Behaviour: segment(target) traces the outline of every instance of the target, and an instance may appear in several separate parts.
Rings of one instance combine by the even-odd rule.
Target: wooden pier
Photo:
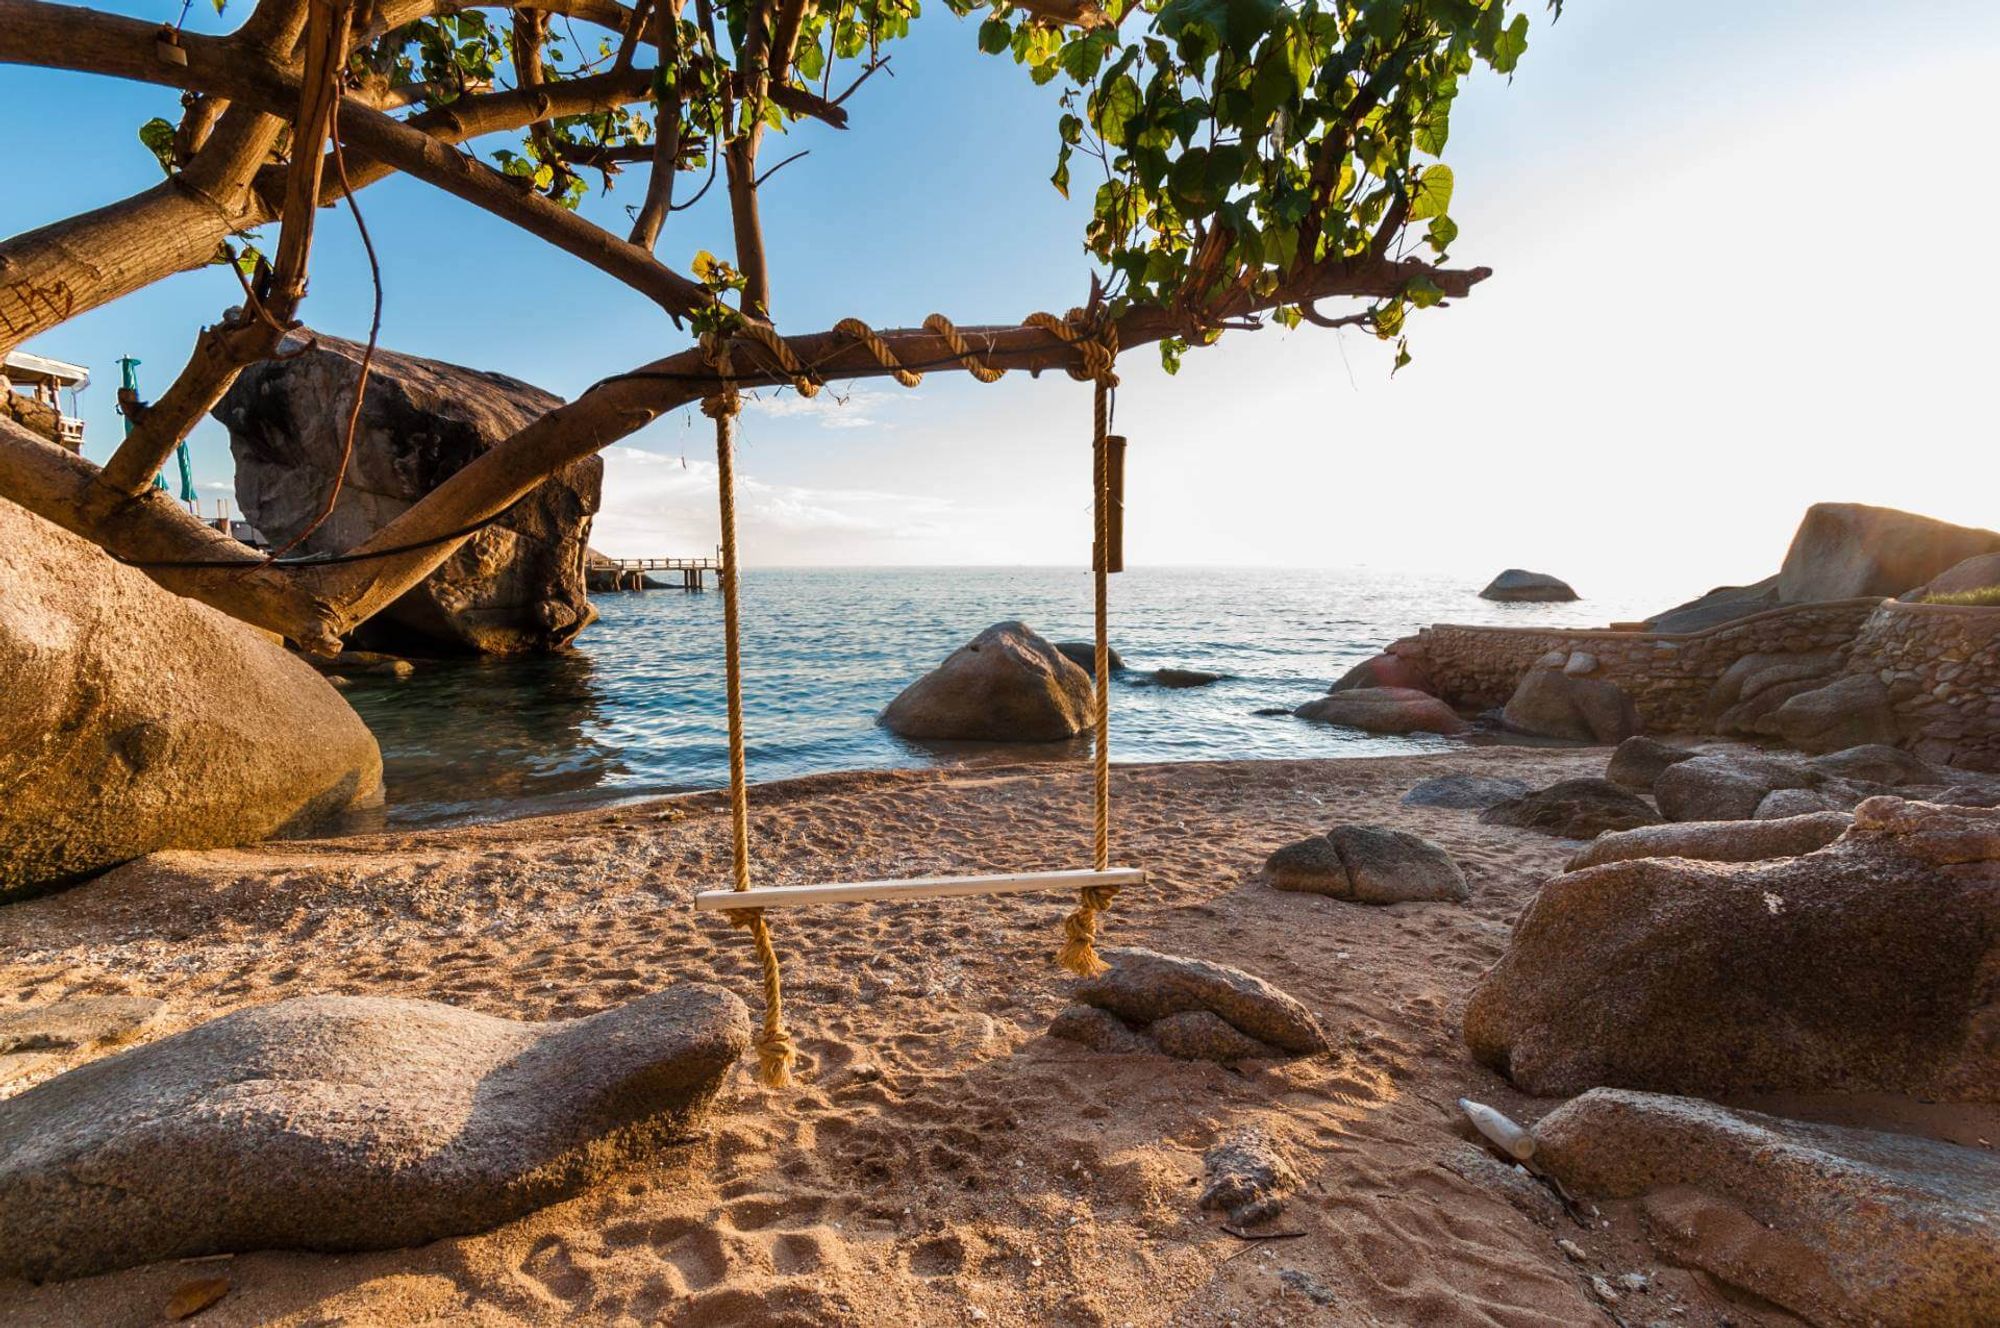
[[[712,574],[719,584],[722,568],[720,557],[611,558],[593,555],[588,570],[591,589],[638,592],[651,588],[678,589],[689,592],[701,592],[707,590],[707,578]]]

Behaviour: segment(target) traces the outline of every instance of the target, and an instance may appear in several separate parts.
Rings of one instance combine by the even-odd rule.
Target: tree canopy
[[[608,378],[493,449],[335,564],[275,563],[217,540],[146,481],[243,367],[273,354],[299,322],[316,213],[396,171],[413,176],[508,220],[643,293],[691,333],[727,347],[732,382],[790,384],[889,372],[895,367],[1076,368],[1078,348],[1047,327],[1009,324],[885,331],[873,346],[850,325],[803,335],[783,326],[765,251],[759,195],[788,158],[764,161],[766,141],[808,119],[846,130],[849,94],[887,65],[921,14],[919,0],[562,0],[517,9],[447,0],[261,0],[229,36],[207,36],[44,0],[0,0],[0,59],[179,87],[183,114],[138,127],[167,179],[135,196],[0,242],[0,349],[184,269],[224,260],[243,267],[245,304],[198,335],[188,367],[157,402],[124,402],[134,431],[102,470],[0,422],[0,493],[146,567],[161,582],[320,650],[400,593],[550,472],[719,387],[717,357],[695,348]],[[1127,348],[1153,341],[1170,371],[1188,349],[1266,321],[1359,327],[1396,344],[1403,364],[1408,314],[1466,294],[1487,272],[1444,266],[1458,238],[1446,150],[1454,99],[1477,66],[1510,75],[1527,48],[1530,19],[1518,0],[943,0],[980,50],[1060,92],[1049,141],[1052,188],[1091,199],[1082,245],[1091,293],[1086,314]],[[728,200],[734,252],[693,254],[683,269],[656,257],[672,215],[719,185]],[[589,193],[622,185],[626,171],[646,176],[621,236],[576,211]]]

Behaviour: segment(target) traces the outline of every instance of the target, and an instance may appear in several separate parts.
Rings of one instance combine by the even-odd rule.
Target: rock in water
[[[1208,671],[1169,667],[1154,670],[1151,676],[1156,685],[1171,689],[1180,689],[1202,687],[1224,680],[1225,675]]]
[[[1695,757],[1697,753],[1641,736],[1633,736],[1620,743],[1608,763],[1604,776],[1611,782],[1640,793],[1651,793],[1659,776],[1670,766]]]
[[[1473,993],[1465,1017],[1465,1037],[1475,1055],[1536,1096],[1564,1095],[1602,1086],[1715,1096],[1771,1091],[1895,1092],[1952,1101],[2000,1102],[2000,1061],[1993,1048],[2000,994],[1990,977],[2000,963],[2000,812],[1875,798],[1862,803],[1846,836],[1813,853],[1761,864],[1706,863],[1669,858],[1615,862],[1551,879],[1518,923],[1506,952]]]
[[[1804,1123],[1680,1097],[1598,1088],[1558,1108],[1535,1126],[1536,1162],[1575,1194],[1640,1201],[1646,1232],[1670,1261],[1693,1266],[1821,1324],[1961,1325],[2000,1324],[2000,1162],[1984,1151],[1878,1131]]]
[[[1601,833],[1657,824],[1663,819],[1642,798],[1604,779],[1581,778],[1562,781],[1543,789],[1493,805],[1480,816],[1481,823],[1536,830],[1563,838],[1590,839]]]
[[[595,618],[586,590],[586,551],[591,522],[599,504],[603,464],[595,455],[560,469],[492,525],[477,533],[430,575],[357,632],[356,641],[399,653],[520,653],[560,648]],[[500,442],[563,402],[549,393],[504,376],[378,349],[371,366],[353,453],[334,513],[300,548],[308,553],[350,549]],[[269,359],[244,371],[213,413],[229,429],[238,500],[250,522],[275,542],[284,543],[306,527],[325,501],[338,470],[362,347],[321,335],[315,347],[295,357]]]
[[[318,826],[351,805],[380,797],[381,762],[374,736],[330,684],[267,636],[208,607],[168,592],[135,569],[116,563],[95,546],[4,500],[0,500],[0,676],[0,901],[50,889],[157,849],[221,847]]]
[[[1328,689],[1331,694],[1356,689],[1394,688],[1434,694],[1434,684],[1421,664],[1407,657],[1391,653],[1385,653],[1370,658],[1352,667]]]
[[[1425,693],[1403,688],[1377,687],[1346,689],[1308,702],[1293,712],[1299,718],[1378,733],[1397,734],[1424,732],[1450,735],[1467,731],[1471,726],[1444,702]]]
[[[1562,663],[1539,664],[1524,675],[1503,710],[1502,720],[1509,728],[1526,734],[1601,743],[1620,743],[1636,734],[1642,725],[1632,698],[1613,681],[1586,676],[1589,670],[1575,665],[1588,656],[1570,654]]]
[[[893,732],[913,739],[1019,742],[1058,741],[1074,737],[1088,728],[1092,713],[1092,677],[1026,625],[1017,621],[993,625],[948,657],[939,667],[910,685],[885,708],[879,721]]]
[[[1276,889],[1320,894],[1361,903],[1384,904],[1411,901],[1465,901],[1470,893],[1463,871],[1443,848],[1414,834],[1373,825],[1342,825],[1320,836],[1276,850],[1267,861],[1266,869]]]
[[[1810,506],[1791,544],[1779,574],[1779,595],[1783,603],[1899,595],[1925,583],[1975,555],[2000,551],[2000,533],[1959,526],[1892,509],[1845,503],[1823,503]]]
[[[1569,585],[1554,576],[1515,568],[1503,571],[1478,593],[1480,598],[1502,602],[1574,602],[1580,597]]]
[[[1087,673],[1094,676],[1095,666],[1095,643],[1090,641],[1067,641],[1055,643],[1055,649]],[[1126,666],[1116,647],[1107,647],[1107,657],[1111,673],[1123,672]]]
[[[1669,857],[1712,862],[1757,862],[1814,852],[1840,837],[1852,822],[1852,815],[1837,811],[1820,811],[1810,814],[1768,819],[1714,822],[1679,822],[1602,834],[1569,860],[1565,870],[1573,872],[1610,862]]]
[[[164,1259],[260,1249],[363,1250],[409,1246],[486,1229],[571,1194],[653,1148],[689,1138],[749,1039],[748,1013],[735,995],[689,983],[586,1018],[532,1026],[429,1002],[389,998],[307,997],[244,1009],[167,1039],[82,1066],[0,1104],[0,1274],[39,1280],[85,1276]]]

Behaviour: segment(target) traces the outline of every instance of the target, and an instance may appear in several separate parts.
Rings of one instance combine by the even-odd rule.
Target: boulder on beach
[[[1502,602],[1573,602],[1580,597],[1567,583],[1551,575],[1518,569],[1506,569],[1478,593],[1480,598]]]
[[[1693,1267],[1819,1324],[1966,1325],[2000,1323],[2000,1162],[1989,1151],[1888,1132],[1788,1120],[1689,1098],[1596,1088],[1546,1115],[1533,1129],[1536,1164],[1574,1194],[1600,1199],[1638,1199],[1645,1233],[1667,1261]]]
[[[95,546],[4,500],[0,502],[0,676],[6,678],[0,732],[0,902],[51,889],[157,849],[221,847],[320,827],[350,807],[381,797],[381,761],[376,741],[361,719],[319,674],[266,635],[204,605],[168,592],[138,570],[115,562]]]
[[[1844,661],[1840,651],[1826,651],[1750,653],[1739,658],[1727,667],[1710,689],[1704,703],[1706,726],[1713,732],[1722,735],[1775,737],[1776,731],[1770,717],[1790,698],[1822,686],[1839,674]]]
[[[2000,532],[1959,526],[1899,510],[1849,503],[1820,503],[1809,508],[1795,534],[1779,574],[1779,596],[1784,603],[1898,595],[1922,585],[1976,555],[2000,552]]]
[[[1945,785],[1953,782],[1957,773],[1931,764],[1905,750],[1884,744],[1861,744],[1812,757],[1804,763],[1808,768],[1832,777],[1894,787],[1921,785]]]
[[[1295,998],[1262,979],[1241,970],[1207,961],[1168,955],[1138,947],[1112,947],[1098,951],[1111,968],[1102,975],[1080,982],[1071,993],[1073,1001],[1113,1014],[1137,1031],[1175,1016],[1197,1011],[1208,1013],[1259,1044],[1290,1055],[1314,1055],[1327,1049],[1327,1039],[1315,1017]]]
[[[1054,648],[1086,673],[1095,676],[1095,644],[1090,641],[1066,641],[1054,643]],[[1116,647],[1107,647],[1107,655],[1111,672],[1116,673],[1125,671],[1126,666]]]
[[[1092,717],[1092,678],[1023,622],[997,623],[954,652],[939,667],[910,685],[884,709],[879,721],[894,733],[912,739],[1012,742],[1060,741],[1074,737],[1087,729]]]
[[[1792,695],[1770,714],[1770,728],[1789,745],[1808,752],[1828,752],[1858,745],[1895,743],[1899,728],[1887,688],[1872,674],[1851,674],[1819,687]]]
[[[1479,818],[1485,824],[1535,830],[1562,838],[1590,839],[1604,832],[1657,824],[1663,819],[1648,803],[1628,790],[1601,778],[1579,778],[1567,780],[1491,806]]]
[[[469,540],[426,578],[357,631],[356,643],[405,654],[522,653],[561,648],[594,619],[586,587],[587,540],[600,499],[603,461],[593,455],[563,467]],[[298,546],[301,553],[333,553],[354,547],[504,440],[562,403],[560,398],[507,376],[378,349],[372,360],[351,458],[332,515]],[[289,340],[288,353],[249,367],[212,412],[229,431],[238,501],[247,519],[275,543],[288,543],[317,517],[339,473],[362,347],[333,337],[300,332]]]
[[[1477,1058],[1536,1096],[1567,1095],[1603,1085],[1715,1097],[1764,1092],[1890,1092],[1956,1102],[2000,1102],[2000,1063],[1992,1042],[2000,1021],[2000,990],[1992,981],[2000,953],[2000,812],[1875,797],[1861,804],[1847,833],[1817,852],[1752,865],[1654,858],[1612,862],[1549,880],[1516,926],[1507,950],[1474,991],[1463,1022],[1466,1041]]]
[[[1705,753],[1673,765],[1656,777],[1653,790],[1661,813],[1670,821],[1723,821],[1751,819],[1768,794],[1780,789],[1814,789],[1831,778],[1789,757],[1740,752]]]
[[[1465,773],[1430,777],[1414,785],[1400,800],[1405,806],[1468,810],[1484,810],[1500,802],[1523,796],[1531,791],[1527,782],[1518,779]]]
[[[1597,666],[1585,652],[1554,652],[1524,674],[1502,712],[1502,722],[1509,728],[1525,734],[1600,743],[1618,743],[1636,734],[1642,725],[1635,704],[1627,692],[1609,679],[1590,676]]]
[[[1420,663],[1408,657],[1391,652],[1377,655],[1356,664],[1331,685],[1328,692],[1336,693],[1358,689],[1400,689],[1435,694],[1435,687],[1428,673]]]
[[[2000,551],[1970,557],[1939,574],[1924,584],[1902,595],[1905,600],[1921,601],[1934,597],[1946,597],[1988,590],[2000,586]]]
[[[1404,688],[1379,687],[1349,689],[1318,698],[1296,709],[1293,713],[1300,718],[1382,734],[1434,733],[1448,735],[1466,732],[1471,726],[1446,703],[1426,693]]]
[[[403,1247],[487,1229],[563,1198],[653,1150],[694,1136],[725,1076],[749,1043],[748,1014],[740,999],[718,988],[686,983],[586,1018],[529,1025],[430,1002],[378,997],[304,997],[243,1009],[177,1035],[73,1069],[0,1105],[0,1275],[42,1280],[82,1277],[154,1261],[263,1249],[342,1251]]]
[[[1607,765],[1605,777],[1612,782],[1639,793],[1651,793],[1658,778],[1669,766],[1695,757],[1698,753],[1642,736],[1632,736],[1619,743]]]
[[[1602,834],[1571,858],[1564,869],[1572,872],[1609,862],[1668,857],[1715,862],[1756,862],[1811,853],[1839,838],[1853,821],[1847,812],[1821,811],[1810,814],[1771,819],[1713,822],[1676,822]]]
[[[1266,861],[1265,870],[1275,888],[1286,891],[1313,893],[1364,904],[1384,904],[1414,901],[1465,901],[1471,894],[1463,871],[1442,847],[1410,832],[1372,825],[1340,825],[1323,834],[1276,850]]]
[[[97,1048],[130,1041],[154,1026],[166,1010],[165,1003],[155,998],[120,995],[72,997],[37,1006],[17,1007],[0,1011],[0,1054]]]

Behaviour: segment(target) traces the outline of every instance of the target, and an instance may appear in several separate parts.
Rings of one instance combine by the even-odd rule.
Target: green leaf
[[[1459,232],[1456,223],[1446,215],[1432,218],[1427,229],[1427,239],[1432,248],[1440,257],[1444,256],[1449,247],[1455,240]]]
[[[1406,338],[1399,338],[1397,353],[1391,372],[1392,377],[1411,362],[1412,358],[1408,350]]]
[[[1496,71],[1504,74],[1513,72],[1526,49],[1529,24],[1525,14],[1517,14],[1512,22],[1503,30],[1495,41],[1493,55],[1490,62]]]
[[[1415,186],[1411,193],[1409,219],[1418,220],[1443,216],[1449,208],[1454,188],[1454,177],[1450,166],[1439,164],[1425,169],[1418,178]]]
[[[1435,307],[1444,297],[1443,290],[1427,278],[1419,276],[1408,282],[1405,288],[1405,293],[1411,303],[1420,308]]]
[[[1069,165],[1073,149],[1066,144],[1060,150],[1057,167],[1051,178],[1051,183],[1066,200],[1069,196],[1070,170]]]
[[[981,24],[978,33],[979,50],[987,54],[998,54],[1007,51],[1014,38],[1013,30],[1004,20],[989,18]]]
[[[1183,356],[1187,348],[1187,343],[1180,337],[1166,337],[1159,342],[1162,367],[1167,374],[1173,375],[1177,374],[1181,366]]]
[[[139,126],[138,136],[143,145],[156,157],[163,171],[171,175],[175,164],[175,125],[162,118],[156,117]]]

